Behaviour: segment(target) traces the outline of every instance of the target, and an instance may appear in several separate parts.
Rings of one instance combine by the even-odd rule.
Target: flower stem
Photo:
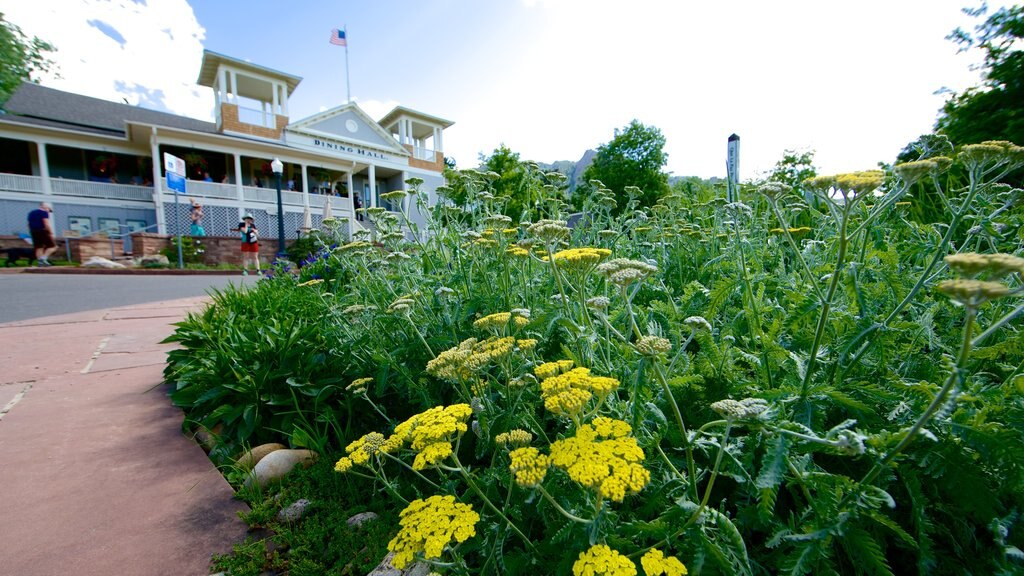
[[[483,501],[490,509],[506,522],[506,523],[524,542],[528,548],[532,550],[535,547],[528,537],[499,509],[490,501],[473,480],[471,476],[459,460],[456,453],[453,452],[452,457],[456,465],[458,470],[463,476],[469,486]]]

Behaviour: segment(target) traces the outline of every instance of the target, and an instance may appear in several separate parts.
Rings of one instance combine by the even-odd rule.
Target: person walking
[[[205,228],[204,230],[202,223],[204,215],[201,205],[193,198],[191,201],[192,204],[190,214],[191,221],[190,234],[191,236],[198,237],[206,236]]]
[[[254,219],[252,214],[246,213],[243,220],[235,230],[240,232],[243,271],[243,275],[248,275],[248,270],[251,262],[253,264],[258,275],[261,273],[259,255],[258,232],[254,224]]]
[[[41,202],[40,207],[28,213],[28,223],[38,267],[52,266],[48,259],[56,250],[56,244],[50,215],[53,210],[51,205],[46,202]]]

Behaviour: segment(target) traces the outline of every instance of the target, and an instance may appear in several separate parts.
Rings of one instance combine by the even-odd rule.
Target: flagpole
[[[348,45],[347,29],[347,25],[343,27],[343,32],[345,36],[345,50],[346,72],[347,101],[347,103],[351,103],[351,95],[349,75]]]

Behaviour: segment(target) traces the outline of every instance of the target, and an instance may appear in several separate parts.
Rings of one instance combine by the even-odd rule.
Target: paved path
[[[244,540],[246,528],[236,514],[246,506],[232,498],[232,491],[198,445],[181,433],[182,412],[171,405],[161,380],[168,345],[159,344],[173,329],[170,325],[204,300],[192,298],[0,324],[0,469],[0,573],[22,576],[51,575],[207,575],[211,554],[229,551],[232,543]]]
[[[12,273],[18,270],[0,268],[0,294],[4,295],[0,308],[0,322],[11,322],[37,317],[184,298],[207,295],[211,289],[223,289],[230,285],[253,285],[256,276],[226,275],[187,275],[183,276],[163,275],[127,275]]]

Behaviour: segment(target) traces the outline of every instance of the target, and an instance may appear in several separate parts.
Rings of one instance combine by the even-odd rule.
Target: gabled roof
[[[423,121],[429,124],[435,124],[439,125],[443,128],[447,128],[453,125],[454,122],[401,106],[397,106],[378,122],[382,126],[388,126],[400,116],[406,116]]]
[[[30,83],[22,83],[4,105],[6,114],[34,119],[40,122],[28,122],[90,132],[100,130],[121,135],[125,134],[125,121],[132,121],[208,133],[216,133],[216,124],[173,114],[66,92]]]
[[[356,103],[350,102],[291,123],[285,129],[289,131],[311,133],[319,133],[340,140],[348,140],[368,144],[378,148],[381,146],[374,142],[339,134],[320,133],[311,127],[333,117],[350,112],[356,116],[372,129],[376,135],[383,140],[392,152],[402,155],[409,155],[408,151],[389,133],[385,130],[359,107]]]
[[[301,77],[258,65],[208,50],[204,50],[202,64],[197,83],[202,86],[212,87],[216,78],[218,67],[222,64],[226,64],[232,67],[255,74],[259,77],[270,77],[284,82],[288,87],[288,95],[290,96],[302,79]]]

